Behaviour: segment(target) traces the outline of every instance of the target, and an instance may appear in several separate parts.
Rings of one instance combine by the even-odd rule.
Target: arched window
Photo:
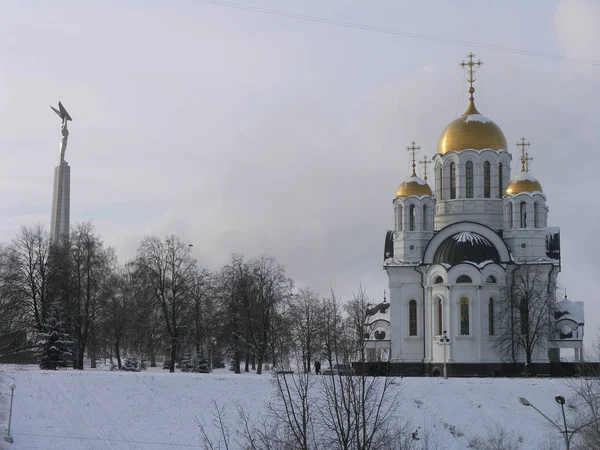
[[[534,202],[534,226],[535,228],[539,228],[541,227],[540,222],[540,211],[539,202],[535,201],[537,202]]]
[[[397,210],[396,225],[397,225],[396,230],[400,233],[403,229],[403,209],[402,205],[398,205],[396,212]]]
[[[460,331],[461,335],[466,336],[470,334],[470,330],[469,301],[467,298],[463,297],[460,301]]]
[[[513,227],[513,207],[512,202],[509,202],[507,205],[507,218],[508,216],[507,225],[507,229],[512,229]]]
[[[527,335],[529,330],[529,310],[527,297],[523,297],[520,302],[520,313],[521,335]]]
[[[461,275],[457,278],[456,282],[457,284],[460,283],[472,283],[472,281],[470,277],[466,275]]]
[[[490,162],[485,160],[484,165],[484,198],[490,198],[491,196],[491,169]]]
[[[443,169],[441,165],[437,168],[436,175],[437,173],[436,186],[436,196],[438,196],[441,200],[443,197]]]
[[[521,202],[520,207],[520,228],[526,228],[527,226],[527,212],[526,210],[527,206],[525,202]]]
[[[498,168],[498,188],[499,186],[498,193],[498,197],[502,199],[503,193],[503,167],[502,163],[499,163]]]
[[[422,221],[423,225],[423,231],[427,231],[428,227],[428,216],[427,218],[428,213],[428,209],[427,205],[423,205],[422,212],[423,217]]]
[[[466,198],[473,198],[473,164],[470,160],[466,164]]]
[[[450,166],[450,198],[455,200],[456,196],[456,172],[455,163],[451,163]]]
[[[411,300],[409,303],[409,336],[417,336],[417,304],[416,300]]]
[[[411,231],[415,231],[416,221],[416,210],[415,205],[410,205],[409,210],[409,215],[410,225],[409,230]]]
[[[492,284],[496,284],[497,282],[496,278],[492,275],[489,275],[487,278],[486,283]]]
[[[437,311],[436,323],[437,327],[437,331],[436,335],[442,335],[443,329],[442,325],[443,323],[443,307],[441,298],[438,298],[436,307]]]
[[[434,280],[434,284],[443,284],[443,282],[444,282],[442,277],[441,276],[437,276]]]
[[[488,305],[488,311],[489,331],[489,335],[492,336],[494,335],[494,299],[490,297]]]

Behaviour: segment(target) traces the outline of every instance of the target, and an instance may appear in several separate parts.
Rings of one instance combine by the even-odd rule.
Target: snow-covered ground
[[[114,372],[99,370],[82,372],[71,370],[53,372],[36,370],[34,366],[0,366],[0,418],[2,434],[6,434],[10,393],[9,384],[14,381],[16,385],[12,423],[13,444],[0,443],[0,448],[17,450],[84,449],[166,449],[202,448],[198,422],[210,423],[213,398],[219,404],[226,404],[233,426],[235,421],[235,409],[237,402],[251,415],[263,409],[271,394],[270,373],[259,376],[252,373],[237,375],[225,370],[209,374],[169,373],[159,370],[137,373]],[[520,404],[516,397],[523,396],[551,417],[558,420],[560,411],[554,400],[555,395],[569,396],[569,389],[561,379],[479,379],[404,378],[396,385],[402,392],[403,403],[400,409],[403,416],[411,419],[412,428],[427,428],[442,450],[466,449],[470,438],[499,423],[524,439],[523,449],[541,449],[546,441],[562,442],[559,434],[534,410]]]

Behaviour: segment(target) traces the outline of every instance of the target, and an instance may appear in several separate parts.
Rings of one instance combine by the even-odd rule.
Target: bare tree
[[[310,287],[304,287],[296,294],[291,297],[289,303],[289,314],[291,319],[290,326],[290,330],[299,353],[302,366],[305,372],[311,372],[311,362],[314,356],[320,357],[320,352],[322,349],[320,334],[322,330],[322,311],[323,307],[319,297]]]
[[[138,264],[145,280],[151,286],[152,296],[161,312],[167,332],[171,339],[170,352],[170,372],[174,372],[179,340],[189,307],[191,290],[196,272],[196,262],[191,255],[190,247],[182,242],[178,237],[171,235],[162,240],[156,237],[147,237],[142,241],[138,253]]]
[[[513,362],[524,355],[526,363],[526,376],[530,375],[534,355],[547,349],[548,342],[552,334],[552,319],[556,303],[556,276],[553,265],[531,264],[533,265],[518,265],[511,267],[507,278],[509,282],[504,291],[503,296],[494,314],[494,319],[497,324],[498,334],[492,338],[495,348],[502,357]]]
[[[20,322],[26,328],[32,331],[44,331],[44,327],[49,315],[52,303],[55,299],[51,292],[51,284],[57,273],[56,267],[51,262],[51,251],[49,241],[49,234],[41,224],[33,227],[22,227],[10,246],[5,249],[3,265],[2,282],[2,297],[6,307],[10,303],[14,319]],[[20,314],[16,314],[15,308],[20,308]]]
[[[250,262],[253,281],[253,294],[250,298],[251,308],[247,313],[248,327],[248,343],[253,356],[257,358],[257,374],[262,374],[263,363],[273,345],[272,327],[277,310],[277,305],[283,301],[289,289],[291,281],[285,277],[284,268],[273,258],[264,255]]]
[[[101,307],[110,293],[110,283],[116,260],[113,249],[105,248],[100,238],[94,231],[93,225],[88,222],[77,225],[73,230],[70,237],[69,272],[69,298],[65,308],[68,316],[68,322],[75,353],[74,368],[83,370],[85,353],[95,324],[99,316]]]

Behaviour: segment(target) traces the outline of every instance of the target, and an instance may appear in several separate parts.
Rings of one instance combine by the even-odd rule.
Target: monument
[[[60,145],[60,156],[59,165],[55,167],[54,176],[53,198],[50,235],[50,244],[62,247],[68,245],[70,222],[70,167],[65,159],[65,155],[68,141],[69,131],[66,124],[72,119],[60,101],[57,109],[51,106],[52,110],[61,118],[62,122],[61,128],[62,138]]]

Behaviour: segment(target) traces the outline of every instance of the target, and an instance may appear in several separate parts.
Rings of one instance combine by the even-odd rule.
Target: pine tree
[[[132,358],[126,358],[124,362],[123,366],[121,370],[126,371],[131,371],[138,372],[142,369],[140,369],[140,365],[138,359],[134,357],[130,357]]]
[[[67,367],[68,361],[72,355],[70,348],[72,343],[64,329],[64,324],[54,315],[49,317],[44,325],[44,331],[38,333],[37,338],[35,355],[39,363],[40,369],[47,370],[55,370],[60,367]]]

